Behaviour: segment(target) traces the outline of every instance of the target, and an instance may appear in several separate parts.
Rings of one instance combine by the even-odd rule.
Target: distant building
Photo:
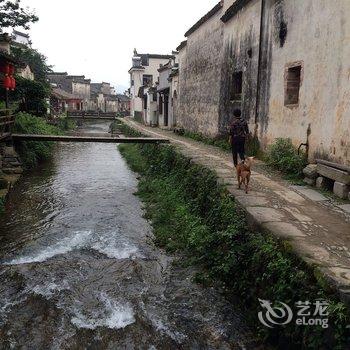
[[[82,110],[88,111],[91,107],[90,96],[90,85],[91,81],[90,79],[86,79],[84,75],[70,75],[66,72],[53,72],[48,74],[48,78],[51,84],[53,84],[57,87],[75,96],[79,97],[82,101]]]
[[[131,103],[130,107],[131,116],[144,122],[146,121],[146,112],[144,107],[148,107],[143,102],[144,97],[142,91],[146,88],[153,86],[158,79],[158,70],[160,66],[166,64],[169,60],[174,58],[174,55],[147,54],[138,54],[135,49],[132,61],[132,66],[129,71],[130,77],[130,93]]]
[[[19,67],[17,69],[17,75],[18,75],[25,79],[31,80],[33,81],[35,77],[34,78],[34,74],[31,69],[29,65],[25,63],[24,63]]]
[[[95,104],[97,110],[101,112],[107,112],[105,113],[111,112],[116,113],[118,110],[118,105],[119,101],[115,93],[115,89],[107,82],[100,83],[91,83],[91,99]]]
[[[82,110],[83,106],[83,100],[77,96],[73,94],[69,93],[62,89],[57,87],[53,87],[50,98],[50,104],[51,114],[58,115],[64,113],[68,111],[78,111]]]
[[[128,116],[130,113],[130,98],[126,95],[121,94],[117,94],[118,102],[118,113],[120,113],[124,115],[124,116]]]
[[[17,46],[23,46],[30,47],[31,45],[30,37],[29,34],[17,31],[18,30],[13,30],[11,37],[12,39],[12,45]]]
[[[158,100],[157,98],[158,106],[158,119],[157,124],[162,127],[171,128],[175,126],[175,122],[173,110],[174,95],[173,91],[174,87],[172,83],[172,79],[175,75],[175,73],[177,66],[176,60],[176,56],[174,54],[174,58],[169,60],[166,64],[161,66],[158,70],[159,74],[159,80],[157,86]],[[177,51],[173,53],[177,55]]]

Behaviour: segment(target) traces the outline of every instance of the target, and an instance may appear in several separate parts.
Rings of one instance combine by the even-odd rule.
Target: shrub
[[[29,168],[36,166],[39,162],[47,159],[51,156],[54,145],[54,142],[40,141],[20,141],[16,142],[15,146],[25,166]],[[53,134],[57,135],[62,133],[57,127],[48,124],[43,118],[37,117],[27,113],[21,112],[16,115],[15,123],[13,129],[14,133],[27,134]]]
[[[17,86],[15,90],[11,95],[11,100],[17,102],[17,106],[18,110],[24,112],[28,113],[32,113],[39,116],[45,116],[47,113],[47,108],[48,106],[46,101],[50,94],[50,87],[45,83],[39,81],[33,80],[29,80],[18,76],[16,79],[16,84]]]
[[[231,151],[231,146],[228,141],[228,137],[222,136],[216,138],[212,138],[199,133],[192,132],[188,131],[184,131],[183,135],[192,139],[196,141],[202,142],[206,144],[215,146],[220,148],[225,151]],[[260,148],[260,144],[257,137],[248,137],[246,143],[246,154],[250,156],[261,156]]]
[[[65,131],[69,131],[75,129],[77,125],[76,121],[73,120],[68,118],[65,115],[61,115],[57,120],[57,125],[56,125],[60,130]]]
[[[140,123],[141,123],[143,122],[142,117],[142,112],[136,111],[134,113],[134,120]]]
[[[297,150],[292,143],[291,139],[286,139],[278,138],[273,144],[269,146],[266,155],[266,159],[267,163],[277,169],[286,174],[293,176],[301,176],[303,168],[307,165],[307,160],[304,153],[298,154]]]

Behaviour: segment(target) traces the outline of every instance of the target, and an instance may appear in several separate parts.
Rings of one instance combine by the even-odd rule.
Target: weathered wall
[[[26,79],[33,81],[35,77],[34,78],[34,73],[32,72],[30,67],[28,66],[30,65],[26,65],[24,68],[18,69],[17,74],[23,78]]]
[[[170,123],[172,127],[177,126],[178,105],[179,99],[178,97],[179,93],[178,88],[179,90],[179,75],[176,75],[171,78],[170,96],[171,98],[171,108]]]
[[[88,83],[77,82],[73,82],[72,85],[72,92],[78,96],[84,99],[89,99],[90,97],[90,84]]]
[[[257,84],[259,52],[260,15],[261,11],[261,0],[254,0],[250,2],[230,20],[224,24],[224,50],[220,91],[221,96],[220,107],[219,131],[222,133],[227,133],[227,128],[233,117],[233,110],[237,108],[241,109],[243,117],[250,123],[250,129],[254,130],[255,123]],[[239,71],[243,71],[242,97],[241,101],[237,101],[231,100],[230,94],[231,90],[233,73]]]
[[[142,76],[144,72],[143,70],[132,70],[130,74],[131,74],[131,80],[135,81],[134,82],[134,85],[130,87],[131,101],[131,114],[134,118],[136,112],[142,112],[142,102],[141,98],[137,97],[139,89],[142,85]]]
[[[264,146],[272,142],[277,137],[290,137],[296,146],[306,141],[307,130],[310,124],[311,133],[310,138],[310,158],[321,157],[345,164],[350,165],[350,58],[350,23],[348,19],[350,15],[350,1],[344,0],[301,0],[287,1],[267,0],[265,10],[267,18],[264,22],[263,45],[264,49],[263,66],[264,73],[262,77],[262,88],[259,104],[259,132],[261,140]],[[302,79],[299,96],[299,105],[292,107],[284,107],[284,73],[286,64],[296,61],[301,61],[303,66]],[[280,39],[281,22],[286,25],[286,35],[284,44]]]
[[[167,127],[169,128],[173,126],[172,123],[172,110],[171,106],[170,87],[170,83],[168,80],[169,76],[171,72],[171,67],[168,68],[165,68],[159,72],[159,84],[157,89],[159,90],[168,89],[166,93],[167,96],[168,94],[168,121],[166,126],[165,123],[165,103],[164,94],[162,94],[163,98],[163,105],[162,112],[161,114],[158,108],[158,120],[159,126],[163,127]],[[159,104],[159,95],[158,97],[158,106]]]
[[[155,83],[157,81],[159,73],[158,70],[160,67],[160,65],[164,65],[165,64],[170,60],[166,58],[149,58],[149,65],[147,66],[145,66],[145,70],[143,74],[150,75],[154,76],[153,77],[153,83]]]
[[[219,11],[191,34],[187,38],[186,54],[183,58],[180,51],[179,60],[181,73],[179,81],[181,98],[179,100],[177,119],[177,124],[185,129],[203,133],[212,136],[216,136],[218,131],[220,92],[220,85],[221,65],[223,49],[223,24],[220,19],[223,11]]]
[[[158,76],[158,70],[161,64],[165,64],[170,60],[167,58],[149,58],[149,65],[144,67],[144,70],[138,70],[134,69],[130,72],[132,81],[134,79],[134,86],[132,86],[130,91],[131,95],[131,115],[135,117],[135,112],[139,112],[143,113],[142,99],[137,96],[139,89],[143,84],[143,75],[153,75],[153,83],[157,82]]]

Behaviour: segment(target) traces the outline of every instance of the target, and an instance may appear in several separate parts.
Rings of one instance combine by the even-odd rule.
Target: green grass
[[[333,349],[344,349],[348,335],[345,327],[349,322],[348,309],[328,287],[321,275],[317,274],[293,254],[292,249],[286,244],[265,233],[250,231],[247,227],[245,216],[239,209],[223,187],[218,186],[215,174],[206,168],[196,165],[177,153],[173,147],[156,145],[120,145],[119,149],[134,171],[138,172],[142,175],[139,183],[138,194],[145,204],[146,216],[152,223],[157,244],[171,252],[180,252],[187,257],[187,263],[201,266],[202,270],[196,280],[210,284],[219,284],[228,295],[238,296],[241,302],[247,309],[252,323],[260,337],[268,343],[278,346],[284,341],[294,345],[294,348],[319,349],[323,346]],[[314,301],[318,298],[323,298],[330,302],[330,317],[331,328],[327,330],[317,327],[299,327],[292,323],[282,328],[269,329],[261,325],[257,320],[256,313],[260,309],[258,298],[276,301],[282,301],[291,305],[298,301]]]
[[[75,120],[67,118],[65,115],[63,115],[58,118],[57,125],[56,125],[59,130],[64,131],[69,131],[74,130],[77,126],[77,124]]]
[[[295,148],[290,139],[286,139],[278,138],[273,144],[269,146],[267,151],[265,155],[265,160],[268,165],[280,171],[288,177],[292,179],[296,179],[301,178],[303,174],[302,172],[305,167],[307,163],[306,155],[304,153],[298,154],[298,150]]]
[[[228,136],[222,136],[215,138],[209,137],[199,133],[187,131],[183,132],[182,136],[190,138],[196,141],[202,142],[209,145],[215,146],[227,152],[231,151],[231,146],[228,141]],[[250,156],[254,156],[260,159],[264,156],[260,149],[260,144],[257,137],[248,137],[246,144],[246,154]]]
[[[49,159],[52,154],[54,146],[54,142],[40,141],[20,141],[15,143],[15,147],[18,152],[23,163],[28,168],[33,168],[40,162]],[[24,134],[49,134],[58,135],[63,133],[62,130],[55,126],[48,124],[43,118],[37,117],[27,113],[17,113],[15,123],[12,132]]]

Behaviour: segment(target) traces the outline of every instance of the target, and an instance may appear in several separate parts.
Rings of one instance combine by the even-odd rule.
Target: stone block
[[[306,237],[306,234],[305,234],[294,225],[290,223],[280,221],[282,222],[271,222],[265,223],[261,226],[269,231],[275,235],[282,238],[289,239],[301,238]]]
[[[333,180],[337,182],[342,183],[346,185],[350,185],[350,176],[348,172],[344,171],[331,167],[321,164],[317,164],[317,173],[325,177]]]
[[[317,177],[317,164],[308,164],[303,170],[303,174],[304,172],[305,177],[312,179],[316,179]]]
[[[9,185],[8,181],[4,178],[0,177],[0,189],[7,189]]]
[[[316,202],[321,201],[326,201],[327,199],[327,198],[315,190],[301,186],[292,186],[292,188],[309,199]]]
[[[326,188],[326,185],[327,181],[325,177],[322,176],[318,176],[320,177],[317,177],[316,182],[316,187],[320,189]]]
[[[344,184],[340,182],[335,182],[334,184],[333,191],[335,195],[343,199],[349,198],[348,197],[350,189],[350,186]]]
[[[313,178],[305,177],[303,181],[307,184],[311,186],[315,186],[316,180],[317,179]]]
[[[252,218],[254,220],[259,224],[270,222],[279,221],[283,221],[284,217],[285,218],[284,214],[280,211],[273,208],[263,207],[247,207],[246,209],[248,213]]]
[[[3,172],[6,174],[21,174],[23,173],[23,169],[19,167],[15,168],[3,168]]]
[[[18,157],[18,156],[13,147],[11,146],[7,146],[3,148],[3,154],[5,157],[8,156],[14,157]]]

